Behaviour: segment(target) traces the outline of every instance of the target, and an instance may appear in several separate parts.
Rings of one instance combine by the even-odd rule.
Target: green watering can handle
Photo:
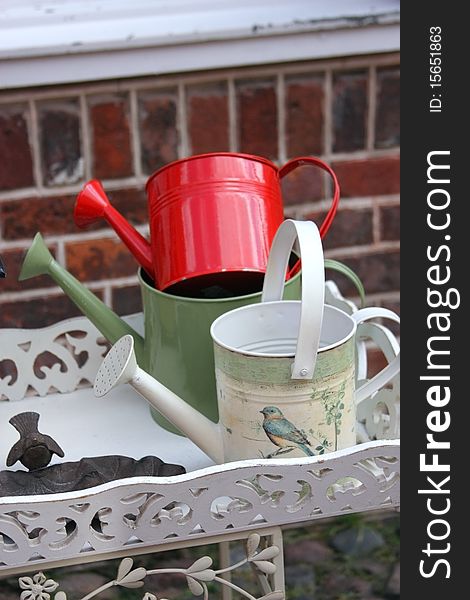
[[[342,274],[348,278],[356,288],[359,294],[361,301],[361,308],[365,305],[365,292],[364,287],[360,279],[352,269],[343,263],[339,261],[331,259],[324,259],[324,263],[325,269],[330,269]]]

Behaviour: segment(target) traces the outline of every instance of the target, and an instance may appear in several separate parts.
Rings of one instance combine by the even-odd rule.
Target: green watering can
[[[138,272],[144,316],[144,338],[140,335],[65,269],[54,260],[41,235],[37,233],[25,257],[19,277],[20,281],[42,274],[48,274],[98,329],[110,343],[114,343],[127,333],[133,337],[136,357],[142,368],[211,420],[217,423],[218,415],[213,350],[210,327],[214,320],[226,312],[261,300],[261,292],[226,298],[191,298],[172,295],[157,290],[142,268]],[[286,283],[284,297],[288,299],[297,299],[300,294],[300,279],[298,274]],[[161,425],[172,432],[181,433],[173,425],[152,408],[152,416]]]
[[[142,267],[138,271],[144,317],[144,338],[139,334],[66,270],[54,260],[41,235],[37,233],[25,257],[19,277],[20,281],[42,274],[48,274],[108,340],[112,344],[128,333],[134,338],[134,349],[138,364],[147,372],[201,413],[213,421],[218,422],[217,397],[212,339],[210,333],[211,324],[221,315],[236,308],[260,302],[261,292],[225,298],[193,298],[173,295],[157,290]],[[341,272],[354,282],[362,298],[364,292],[360,281],[349,268],[336,261],[325,259],[325,267]],[[283,299],[296,300],[300,298],[300,271],[285,283]],[[152,407],[152,416],[161,426],[175,433],[182,433]]]

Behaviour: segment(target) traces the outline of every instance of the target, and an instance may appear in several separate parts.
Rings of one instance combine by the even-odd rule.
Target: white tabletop
[[[6,458],[10,448],[19,438],[18,432],[7,422],[12,416],[21,412],[32,411],[40,413],[39,432],[52,436],[66,453],[64,459],[54,455],[51,464],[55,464],[66,461],[77,461],[84,457],[118,454],[138,459],[149,455],[156,456],[167,462],[183,465],[188,472],[214,464],[211,460],[187,438],[170,433],[161,427],[153,420],[148,403],[127,384],[112,390],[106,397],[96,398],[91,387],[83,388],[67,394],[54,393],[43,397],[36,396],[13,402],[6,401],[0,402],[0,420],[2,424],[0,439],[0,471],[6,468]],[[13,470],[25,470],[19,462],[9,469]]]

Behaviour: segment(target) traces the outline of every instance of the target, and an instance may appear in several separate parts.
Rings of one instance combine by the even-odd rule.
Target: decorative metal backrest
[[[92,386],[96,373],[109,345],[93,324],[85,317],[77,317],[62,321],[48,327],[33,329],[0,329],[0,400],[18,401],[25,397],[34,395],[41,396],[56,392],[68,393],[82,386]],[[127,317],[126,320],[139,328],[142,317],[141,313]]]
[[[358,404],[356,412],[358,441],[366,441],[370,439],[400,439],[400,374],[397,374],[386,387],[381,389]],[[398,343],[392,333],[386,327],[373,323],[362,323],[359,329],[359,335],[364,339],[372,339],[383,352],[388,363],[398,353],[399,349]]]
[[[400,377],[398,373],[387,386],[361,402],[357,407],[357,437],[359,442],[364,442],[370,439],[400,439]],[[370,340],[383,351],[386,360],[390,362],[399,352],[399,346],[395,337],[388,328],[375,323],[365,322],[358,326],[356,349],[356,381],[358,386],[365,382],[367,377],[368,367],[366,340]],[[354,303],[343,298],[336,284],[332,281],[326,281],[325,286],[325,302],[335,306],[348,314],[354,313],[357,309]]]
[[[15,401],[20,400],[27,395],[36,395],[43,396],[51,392],[71,392],[84,382],[92,384],[97,369],[105,353],[107,348],[101,335],[88,319],[81,317],[60,322],[52,326],[39,329],[5,329],[1,331],[2,342],[0,348],[0,399]]]

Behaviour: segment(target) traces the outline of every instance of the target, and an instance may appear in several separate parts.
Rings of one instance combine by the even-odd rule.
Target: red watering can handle
[[[334,190],[332,204],[321,226],[319,227],[320,237],[323,238],[328,231],[335,216],[340,198],[340,186],[336,175],[332,168],[326,163],[320,159],[313,157],[298,157],[289,161],[278,171],[281,178],[288,174],[299,166],[310,165],[316,166],[325,171],[331,176],[334,184]],[[289,271],[286,278],[288,280],[300,269],[300,261],[299,259]]]

